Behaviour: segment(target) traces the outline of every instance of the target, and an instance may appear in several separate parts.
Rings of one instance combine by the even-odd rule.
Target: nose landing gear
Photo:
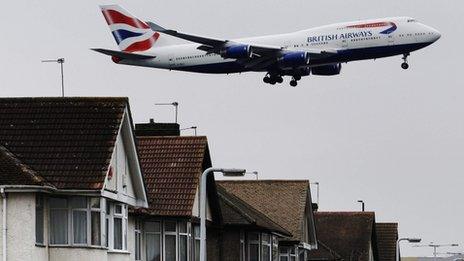
[[[408,52],[407,54],[403,54],[402,61],[403,59],[403,63],[401,65],[402,69],[406,70],[407,69],[409,68],[409,64],[408,63],[407,58],[410,54]]]
[[[277,83],[282,83],[283,81],[283,80],[282,76],[278,75],[272,75],[268,73],[263,79],[263,82],[266,83],[273,85],[275,85]]]

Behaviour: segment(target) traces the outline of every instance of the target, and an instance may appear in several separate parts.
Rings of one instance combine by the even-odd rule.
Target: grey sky
[[[0,13],[2,27],[1,70],[0,84],[1,96],[55,96],[60,94],[59,67],[55,64],[40,64],[41,59],[65,56],[66,94],[74,96],[129,96],[135,121],[140,122],[152,117],[159,121],[169,121],[173,118],[170,109],[153,107],[154,102],[178,101],[180,105],[180,122],[184,127],[199,125],[199,134],[208,136],[215,166],[242,167],[260,171],[260,178],[303,178],[321,182],[321,210],[360,210],[356,199],[365,199],[367,210],[377,211],[377,221],[400,221],[400,236],[420,236],[427,242],[464,244],[464,206],[463,202],[464,166],[464,78],[462,74],[463,18],[464,0],[401,0],[379,1],[372,0],[286,1],[209,0],[205,1],[114,1],[144,19],[192,33],[227,38],[283,33],[330,23],[358,19],[405,15],[414,17],[440,31],[443,37],[430,47],[415,53],[410,57],[410,71],[400,69],[401,57],[345,64],[340,76],[328,78],[318,77],[305,77],[296,89],[289,87],[286,79],[284,85],[273,87],[262,83],[263,73],[250,73],[238,75],[204,75],[116,65],[107,57],[90,51],[91,47],[117,48],[97,5],[112,3],[107,1],[36,1],[7,1]],[[431,249],[405,247],[401,250],[404,255],[431,255]],[[463,250],[464,246],[452,250]]]

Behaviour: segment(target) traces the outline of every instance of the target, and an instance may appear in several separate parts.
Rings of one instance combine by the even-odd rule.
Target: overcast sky
[[[271,87],[262,83],[263,73],[249,73],[238,75],[204,75],[116,65],[106,56],[90,51],[91,47],[117,48],[97,5],[113,3],[104,1],[71,1],[31,0],[6,2],[0,12],[2,28],[0,96],[56,96],[61,95],[58,64],[41,64],[40,59],[65,57],[66,94],[73,96],[128,96],[135,121],[140,122],[153,118],[161,122],[173,121],[172,109],[155,107],[153,103],[178,101],[180,122],[183,127],[197,125],[199,134],[208,136],[214,166],[241,167],[259,171],[260,178],[305,179],[321,182],[320,204],[321,210],[359,210],[358,198],[365,200],[367,210],[375,211],[377,220],[399,222],[401,236],[420,236],[426,242],[459,243],[463,246],[455,249],[443,249],[439,252],[464,250],[464,206],[463,198],[464,170],[464,82],[462,62],[464,0],[394,0],[386,1],[364,0],[328,0],[322,1],[293,0],[279,1],[218,0],[194,1],[189,0],[163,1],[114,1],[144,19],[187,32],[221,38],[232,38],[289,32],[335,22],[391,16],[411,16],[439,30],[443,36],[436,44],[412,54],[408,72],[400,69],[401,57],[345,64],[340,77],[305,77],[296,88],[288,87],[288,79],[283,85]],[[432,249],[408,247],[404,244],[402,255],[431,255]]]

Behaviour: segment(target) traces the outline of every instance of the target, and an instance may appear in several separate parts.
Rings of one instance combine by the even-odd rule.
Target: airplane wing
[[[147,22],[153,31],[155,31],[173,36],[182,39],[201,44],[198,49],[205,51],[209,53],[219,53],[221,49],[230,46],[238,44],[248,44],[252,50],[252,57],[249,59],[257,58],[266,57],[271,60],[279,57],[289,51],[284,48],[286,47],[274,46],[269,46],[257,44],[253,44],[234,42],[234,41],[211,38],[182,33],[178,32],[174,30],[166,29],[152,22]],[[307,51],[311,56],[316,57],[321,55],[325,55],[336,54],[337,50],[328,49],[324,50],[315,49]],[[255,60],[252,64],[256,63]]]
[[[149,59],[156,58],[156,56],[149,55],[143,54],[138,54],[120,51],[111,50],[99,48],[93,48],[95,49],[91,49],[91,50],[107,55],[115,57],[122,59],[139,60],[145,59]]]

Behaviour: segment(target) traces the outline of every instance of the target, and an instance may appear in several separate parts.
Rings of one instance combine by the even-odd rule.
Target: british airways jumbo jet
[[[402,55],[403,62],[400,67],[408,69],[407,57],[412,52],[428,46],[442,37],[438,31],[409,17],[395,17],[333,24],[295,32],[284,34],[229,40],[205,37],[183,33],[162,27],[152,22],[144,22],[117,5],[106,5],[101,7],[102,12],[119,47],[120,51],[104,49],[92,49],[98,52],[111,56],[114,63],[201,73],[215,73],[266,72],[263,81],[272,85],[283,82],[283,76],[291,76],[290,86],[295,86],[302,76],[315,75],[330,76],[340,74],[341,64],[353,61],[380,58],[398,55]],[[174,37],[192,42],[187,44],[173,44]]]

